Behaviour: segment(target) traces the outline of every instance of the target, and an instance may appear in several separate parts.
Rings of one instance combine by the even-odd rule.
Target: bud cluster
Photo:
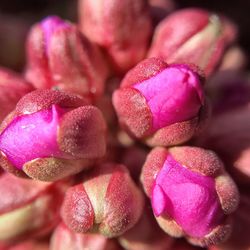
[[[213,13],[203,8],[177,8],[177,0],[77,0],[78,24],[55,15],[46,17],[32,25],[26,37],[26,64],[21,74],[0,66],[0,250],[180,250],[205,248],[211,250],[244,250],[250,247],[248,236],[250,225],[248,210],[250,206],[249,198],[250,162],[249,109],[250,91],[249,74],[241,73],[246,65],[246,55],[237,42],[239,28],[222,13]],[[61,13],[64,9],[66,1],[62,1]]]

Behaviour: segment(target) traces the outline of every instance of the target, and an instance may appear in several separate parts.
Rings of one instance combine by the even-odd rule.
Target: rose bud
[[[241,197],[239,207],[234,215],[234,221],[232,234],[228,240],[222,244],[216,246],[212,246],[208,249],[210,250],[236,250],[234,249],[241,250],[246,250],[250,249],[250,241],[249,237],[250,231],[250,220],[249,216],[250,202],[250,195],[248,189],[246,193],[246,191],[241,192]]]
[[[115,240],[112,240],[98,234],[81,234],[75,233],[71,231],[62,223],[56,228],[52,236],[50,247],[50,250],[87,250],[85,249],[92,250],[120,250],[122,249]]]
[[[250,170],[249,166],[250,162],[250,135],[249,131],[250,121],[250,109],[249,105],[244,106],[246,107],[237,108],[227,112],[222,113],[213,117],[209,126],[204,134],[200,137],[196,139],[195,144],[196,145],[204,147],[213,150],[218,154],[225,164],[229,173],[230,173],[238,185],[245,185],[249,186],[250,176]]]
[[[129,134],[144,141],[150,146],[163,145],[161,146],[173,145],[183,143],[190,139],[202,126],[207,115],[207,106],[205,102],[205,97],[202,85],[202,80],[196,72],[187,65],[168,65],[161,60],[156,58],[151,58],[143,61],[127,73],[121,84],[120,88],[113,93],[113,103],[121,125]]]
[[[27,65],[26,76],[29,81],[33,83],[36,88],[55,88],[76,93],[83,96],[92,101],[103,93],[105,81],[108,75],[108,72],[106,64],[99,49],[96,45],[91,44],[80,32],[75,25],[56,16],[50,16],[32,27],[27,40]]]
[[[124,1],[117,0],[110,0],[106,1],[100,0],[79,0],[79,6],[80,24],[82,32],[92,41],[104,48],[108,55],[111,63],[118,73],[124,73],[145,57],[146,51],[148,47],[152,28],[150,14],[150,10],[146,0],[122,0]]]
[[[143,195],[133,182],[126,168],[122,165],[111,163],[106,163],[92,170],[89,174],[84,176],[83,182],[68,189],[62,206],[61,215],[65,224],[73,231],[79,233],[84,233],[88,232],[99,233],[107,237],[117,237],[135,225],[143,211],[144,199]]]
[[[40,237],[50,232],[58,223],[60,219],[59,211],[63,200],[64,193],[67,183],[63,182],[48,183],[40,182],[28,179],[18,178],[8,173],[5,173],[0,176],[0,238],[1,243],[13,243],[17,241],[29,239],[35,237]]]
[[[0,123],[4,119],[6,115],[14,109],[16,104],[22,96],[35,89],[19,75],[16,73],[6,68],[0,67],[0,106],[1,110],[0,115]]]
[[[97,158],[103,157],[106,149],[105,136],[106,125],[101,113],[95,106],[86,106],[84,100],[77,96],[58,91],[46,90],[36,90],[26,95],[18,102],[15,110],[7,116],[0,128],[0,163],[3,168],[8,171],[19,176],[28,176],[35,179],[46,181],[54,181],[79,172],[88,167]]]
[[[119,237],[119,243],[127,250],[170,250],[175,248],[171,248],[173,244],[173,238],[170,237],[161,230],[157,224],[153,216],[151,209],[147,206],[144,211],[140,219],[135,226]]]
[[[161,228],[173,237],[179,237],[183,236],[187,238],[189,242],[195,245],[205,246],[221,242],[227,238],[231,231],[231,218],[229,215],[237,208],[238,202],[238,193],[237,188],[233,181],[223,168],[223,164],[217,156],[211,151],[200,148],[185,146],[187,147],[175,147],[168,149],[157,147],[150,152],[143,167],[141,178],[145,191],[151,200],[152,207],[157,221]]]
[[[229,45],[235,41],[236,37],[236,27],[229,21],[223,17],[208,12],[208,11],[201,9],[191,8],[174,12],[162,21],[156,28],[151,47],[148,54],[148,57],[160,57],[169,63],[182,63],[195,64],[205,72],[206,76],[209,76],[215,69],[222,58],[224,52]]]

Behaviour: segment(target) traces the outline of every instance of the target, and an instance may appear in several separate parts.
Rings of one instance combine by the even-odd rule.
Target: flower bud
[[[170,15],[161,22],[156,29],[151,47],[149,52],[148,57],[160,57],[169,63],[182,63],[195,64],[205,72],[206,76],[208,76],[213,72],[220,61],[226,48],[236,39],[236,28],[233,24],[223,17],[213,14],[201,9],[191,8],[177,11]]]
[[[76,93],[85,97],[92,102],[93,98],[101,95],[103,91],[105,81],[108,75],[108,71],[104,60],[101,53],[96,45],[91,44],[80,32],[74,24],[63,20],[56,16],[52,16],[46,18],[41,22],[33,26],[28,36],[27,45],[27,57],[28,63],[26,72],[26,76],[29,81],[33,83],[36,88],[55,88]]]
[[[156,58],[151,58],[143,61],[134,68],[130,70],[123,80],[119,89],[114,92],[113,97],[113,103],[121,125],[128,133],[135,137],[146,141],[149,146],[161,145],[163,146],[179,144],[189,140],[201,127],[207,112],[207,108],[205,104],[205,97],[202,86],[202,82],[198,74],[187,65],[168,65],[161,60]]]
[[[32,237],[42,236],[50,232],[58,223],[60,219],[59,213],[59,209],[62,203],[65,186],[68,183],[58,182],[49,184],[28,179],[18,178],[8,173],[3,173],[0,177],[0,191],[1,195],[0,200],[0,243],[13,243],[17,241],[29,239]]]
[[[101,235],[97,234],[78,234],[71,231],[62,223],[56,228],[56,229],[53,234],[50,246],[50,250],[87,250],[85,249],[94,250],[121,250],[121,248],[118,244],[118,243]]]
[[[79,233],[84,233],[88,232],[99,233],[107,237],[115,237],[120,235],[135,225],[141,215],[143,210],[144,200],[142,193],[136,186],[129,175],[129,173],[123,165],[108,163],[96,168],[90,173],[84,177],[83,183],[72,187],[67,191],[62,208],[61,213],[64,223],[72,230]]]
[[[193,147],[176,147],[168,149],[158,147],[152,150],[149,154],[143,168],[141,178],[146,193],[150,197],[155,217],[158,223],[163,230],[174,237],[179,237],[184,236],[194,245],[206,246],[223,241],[229,236],[231,229],[231,220],[229,216],[237,207],[239,198],[237,188],[233,181],[225,171],[222,163],[216,155],[211,151]]]
[[[151,210],[149,207],[145,207],[142,215],[140,219],[134,227],[129,230],[119,237],[119,242],[125,249],[130,250],[170,250],[173,243],[173,239],[164,233],[159,227],[156,222],[154,218]]]
[[[104,48],[107,53],[114,68],[121,73],[124,73],[145,57],[151,33],[151,21],[149,7],[146,0],[139,0],[135,1],[131,0],[108,0],[104,1],[100,0],[80,0],[79,10],[81,30],[90,40]]]
[[[6,68],[4,68],[0,67],[0,110],[1,108],[0,117],[0,123],[4,119],[6,115],[14,109],[16,104],[22,96],[35,89],[20,76],[16,73]]]
[[[79,172],[85,168],[89,167],[90,163],[95,159],[104,156],[106,148],[105,137],[106,124],[101,113],[95,106],[86,106],[83,99],[77,96],[58,91],[46,90],[37,90],[26,95],[18,102],[15,110],[7,116],[0,129],[0,152],[1,150],[0,162],[1,166],[7,170],[17,175],[27,175],[32,178],[47,181],[54,181]]]

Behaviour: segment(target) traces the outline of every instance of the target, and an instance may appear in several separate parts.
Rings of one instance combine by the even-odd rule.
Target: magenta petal
[[[146,99],[153,116],[153,129],[156,130],[175,123],[178,122],[189,120],[197,116],[201,106],[204,101],[204,94],[197,74],[184,65],[174,65],[167,68],[156,75],[140,83],[135,84],[133,87],[141,92],[141,93]]]
[[[166,206],[167,199],[162,189],[159,185],[155,185],[153,188],[152,195],[152,205],[154,213],[156,216],[160,216],[164,211]]]
[[[210,177],[204,176],[187,169],[174,160],[171,155],[168,155],[163,167],[158,174],[155,183],[155,187],[160,186],[162,194],[153,190],[152,197],[152,204],[154,211],[162,211],[162,206],[165,206],[165,212],[179,224],[187,234],[196,237],[202,237],[206,235],[221,222],[223,215],[215,187],[214,179]],[[165,203],[170,201],[165,201],[161,204],[162,197],[166,197],[170,200],[171,206],[166,206]]]
[[[33,159],[54,156],[62,157],[62,152],[60,152],[57,142],[57,129],[59,122],[60,117],[62,116],[65,111],[54,104],[49,110],[44,110],[31,114],[27,115],[23,115],[15,118],[7,127],[0,136],[0,150],[6,155],[8,159],[13,165],[19,169],[22,169],[23,164]]]

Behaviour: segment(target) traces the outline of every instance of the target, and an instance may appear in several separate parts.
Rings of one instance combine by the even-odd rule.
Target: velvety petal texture
[[[60,91],[44,90],[36,90],[24,96],[17,104],[15,110],[8,115],[1,125],[0,130],[0,165],[6,170],[18,176],[28,176],[32,178],[44,181],[55,181],[77,173],[93,165],[95,160],[105,155],[106,149],[106,124],[101,112],[98,108],[90,105],[86,105],[85,99],[79,96]]]
[[[121,127],[134,137],[142,140],[150,146],[167,146],[180,144],[187,141],[203,128],[206,120],[210,113],[208,103],[203,88],[204,78],[199,74],[199,70],[193,66],[182,64],[175,64],[169,65],[159,58],[149,58],[141,62],[128,72],[122,81],[120,86],[113,94],[112,101],[120,123]]]
[[[111,238],[119,236],[134,226],[137,222],[142,214],[144,205],[144,197],[141,191],[132,180],[125,166],[114,163],[108,163],[99,165],[83,177],[82,183],[79,184],[72,187],[67,190],[61,211],[61,215],[64,222],[71,230],[77,233],[100,233],[106,237]]]
[[[223,164],[216,154],[211,151],[196,147],[183,146],[169,148],[157,147],[152,150],[148,155],[144,164],[141,175],[141,179],[145,192],[150,199],[155,217],[159,225],[165,232],[174,237],[185,237],[192,244],[204,247],[225,241],[230,235],[232,228],[232,218],[231,214],[236,210],[239,203],[239,194],[236,186],[234,182],[224,169]]]
[[[59,149],[57,141],[57,130],[59,123],[60,118],[65,111],[58,106],[54,104],[50,109],[37,112],[29,115],[25,115],[17,117],[13,120],[3,132],[0,136],[0,148],[2,152],[4,152],[13,165],[19,169],[22,169],[23,165],[27,162],[37,158],[52,157],[61,157],[63,154]]]
[[[162,168],[156,178],[152,193],[152,205],[156,216],[166,214],[172,217],[183,229],[189,235],[196,237],[202,237],[209,233],[211,230],[219,224],[224,216],[220,206],[219,200],[215,188],[215,182],[212,177],[204,176],[189,170],[181,165],[169,154]]]
[[[185,65],[173,65],[160,72],[156,75],[142,82],[135,84],[133,87],[140,91],[140,92],[146,99],[151,111],[153,118],[153,129],[155,130],[172,124],[194,118],[199,111],[201,106],[204,102],[204,93],[197,74]]]

